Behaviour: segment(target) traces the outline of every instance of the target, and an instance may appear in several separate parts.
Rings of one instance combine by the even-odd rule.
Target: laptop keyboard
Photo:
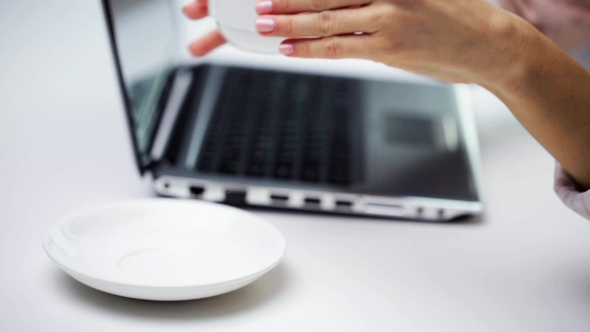
[[[230,69],[226,74],[196,165],[198,171],[251,177],[347,184],[352,182],[352,165],[351,118],[359,96],[359,82],[354,80],[277,72],[242,69]]]

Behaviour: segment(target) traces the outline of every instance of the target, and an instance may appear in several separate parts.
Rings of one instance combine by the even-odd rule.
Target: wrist
[[[502,16],[494,20],[490,28],[494,45],[490,47],[493,55],[489,57],[494,60],[484,69],[480,73],[482,74],[476,82],[501,98],[515,95],[527,81],[534,77],[536,72],[543,68],[548,49],[548,40],[544,35],[526,21],[512,14],[506,12]]]

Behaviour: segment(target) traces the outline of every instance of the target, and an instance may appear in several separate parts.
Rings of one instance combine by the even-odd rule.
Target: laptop
[[[478,143],[468,92],[464,86],[435,82],[421,83],[362,77],[353,75],[289,69],[280,65],[272,66],[273,59],[263,66],[223,63],[212,61],[189,62],[178,60],[185,48],[178,45],[180,7],[173,0],[102,0],[122,96],[126,110],[131,137],[140,174],[152,176],[156,193],[160,196],[187,199],[197,199],[239,206],[442,222],[482,213]]]

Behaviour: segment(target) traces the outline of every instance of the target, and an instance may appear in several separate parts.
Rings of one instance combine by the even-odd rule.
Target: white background
[[[73,210],[112,201],[153,195],[147,180],[140,179],[135,167],[99,1],[37,0],[1,1],[0,15],[0,331],[420,331],[588,331],[590,327],[590,224],[562,206],[552,191],[553,160],[514,120],[502,104],[481,89],[474,88],[482,151],[486,206],[486,215],[470,223],[442,225],[296,214],[259,213],[282,231],[290,245],[283,264],[251,286],[218,298],[178,303],[158,303],[125,299],[95,291],[70,279],[47,259],[40,245],[46,231],[57,218]]]

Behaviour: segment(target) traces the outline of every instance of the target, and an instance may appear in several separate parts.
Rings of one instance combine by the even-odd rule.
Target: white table
[[[290,245],[283,264],[251,286],[218,298],[178,303],[158,303],[126,299],[98,292],[71,280],[46,257],[40,242],[51,223],[69,211],[105,202],[153,195],[148,181],[138,178],[127,134],[123,112],[98,1],[4,1],[0,11],[0,264],[0,331],[442,331],[590,331],[590,225],[561,205],[552,191],[553,160],[524,131],[498,101],[476,88],[477,113],[481,138],[487,213],[476,222],[442,225],[327,216],[257,212],[282,230]]]

